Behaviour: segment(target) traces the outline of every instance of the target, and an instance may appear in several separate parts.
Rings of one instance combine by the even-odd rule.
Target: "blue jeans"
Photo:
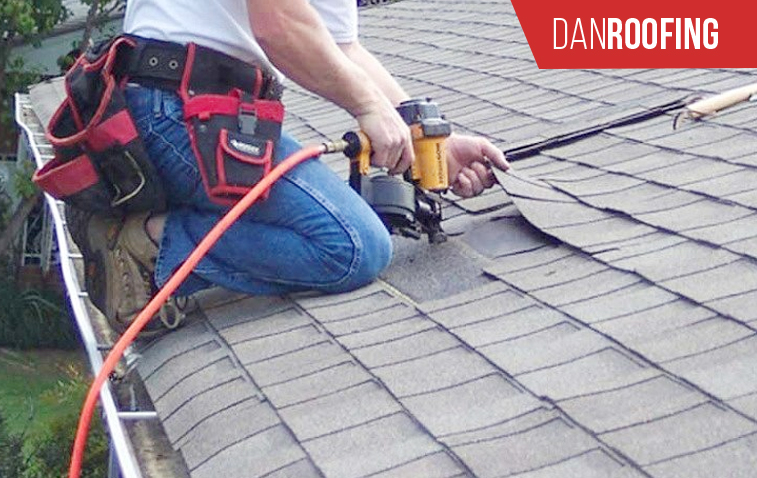
[[[390,263],[392,251],[391,240],[384,226],[369,206],[342,180],[317,158],[299,165],[274,184],[267,199],[253,205],[221,238],[177,291],[177,295],[186,295],[214,285],[250,294],[278,294],[312,289],[331,293],[352,290],[371,282]],[[161,287],[228,209],[210,202],[205,192],[183,119],[181,99],[173,92],[134,86],[126,88],[126,98],[149,155],[162,179],[167,193],[169,206],[155,271],[155,283]],[[299,149],[301,145],[284,133],[277,147],[275,162],[279,162]]]

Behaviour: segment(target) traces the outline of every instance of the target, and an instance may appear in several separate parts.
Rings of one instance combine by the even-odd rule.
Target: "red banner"
[[[757,5],[751,1],[729,2],[710,0],[637,0],[626,2],[614,2],[606,0],[511,0],[539,68],[732,68],[757,67],[757,57],[752,50],[757,29]]]

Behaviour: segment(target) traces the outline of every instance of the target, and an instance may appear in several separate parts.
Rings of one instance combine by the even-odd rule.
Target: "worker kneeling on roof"
[[[349,111],[372,144],[371,164],[394,174],[404,173],[415,160],[410,128],[394,108],[410,98],[376,58],[357,41],[357,7],[354,0],[128,0],[122,37],[89,52],[71,72],[72,97],[50,125],[51,136],[59,139],[56,149],[68,153],[67,174],[96,178],[78,188],[59,191],[69,203],[69,224],[86,260],[87,288],[92,300],[118,330],[123,330],[235,201],[278,162],[300,149],[300,144],[282,128],[284,113],[281,97],[284,77]],[[386,227],[355,191],[318,159],[301,163],[273,185],[265,199],[253,205],[218,241],[176,293],[181,297],[215,285],[250,294],[278,294],[311,289],[329,293],[345,292],[371,283],[390,262],[393,247]],[[452,134],[444,143],[451,190],[462,197],[477,195],[495,182],[488,165],[507,169],[503,153],[484,138]],[[99,104],[89,104],[75,93],[76,86],[101,81]],[[182,312],[164,309],[150,329],[175,326]],[[106,179],[117,196],[93,201],[95,188]],[[78,127],[89,131],[83,136],[73,133]],[[126,167],[103,167],[109,161]]]

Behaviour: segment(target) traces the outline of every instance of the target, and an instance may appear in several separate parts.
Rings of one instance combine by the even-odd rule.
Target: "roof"
[[[673,112],[605,131],[513,163],[512,174],[498,174],[501,185],[473,199],[446,198],[444,227],[452,239],[439,245],[395,237],[395,258],[379,282],[351,293],[329,296],[247,297],[215,289],[198,295],[199,308],[188,325],[153,342],[140,344],[137,370],[167,438],[192,477],[313,476],[344,477],[372,476],[665,477],[752,476],[757,462],[757,266],[756,121],[752,104],[745,103],[700,122],[687,122],[673,131]],[[510,2],[500,0],[409,0],[361,11],[362,40],[413,94],[437,100],[457,131],[484,135],[505,150],[695,95],[706,95],[753,82],[754,70],[538,70]],[[336,137],[356,125],[347,114],[293,85],[286,94],[289,130],[306,143]],[[323,158],[338,172],[347,172],[344,158]]]

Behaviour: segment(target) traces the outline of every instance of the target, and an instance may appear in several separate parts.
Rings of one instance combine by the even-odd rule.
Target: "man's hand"
[[[400,174],[409,168],[414,160],[414,153],[410,130],[393,106],[387,101],[383,99],[356,116],[361,129],[370,138],[372,154],[371,161],[372,166],[387,168],[390,174]]]
[[[509,169],[509,165],[505,158],[504,153],[483,137],[460,135],[454,133],[446,139],[446,148],[450,185],[453,192],[462,197],[470,197],[480,194],[483,190],[492,186],[496,181],[491,168],[493,166],[503,170]]]

